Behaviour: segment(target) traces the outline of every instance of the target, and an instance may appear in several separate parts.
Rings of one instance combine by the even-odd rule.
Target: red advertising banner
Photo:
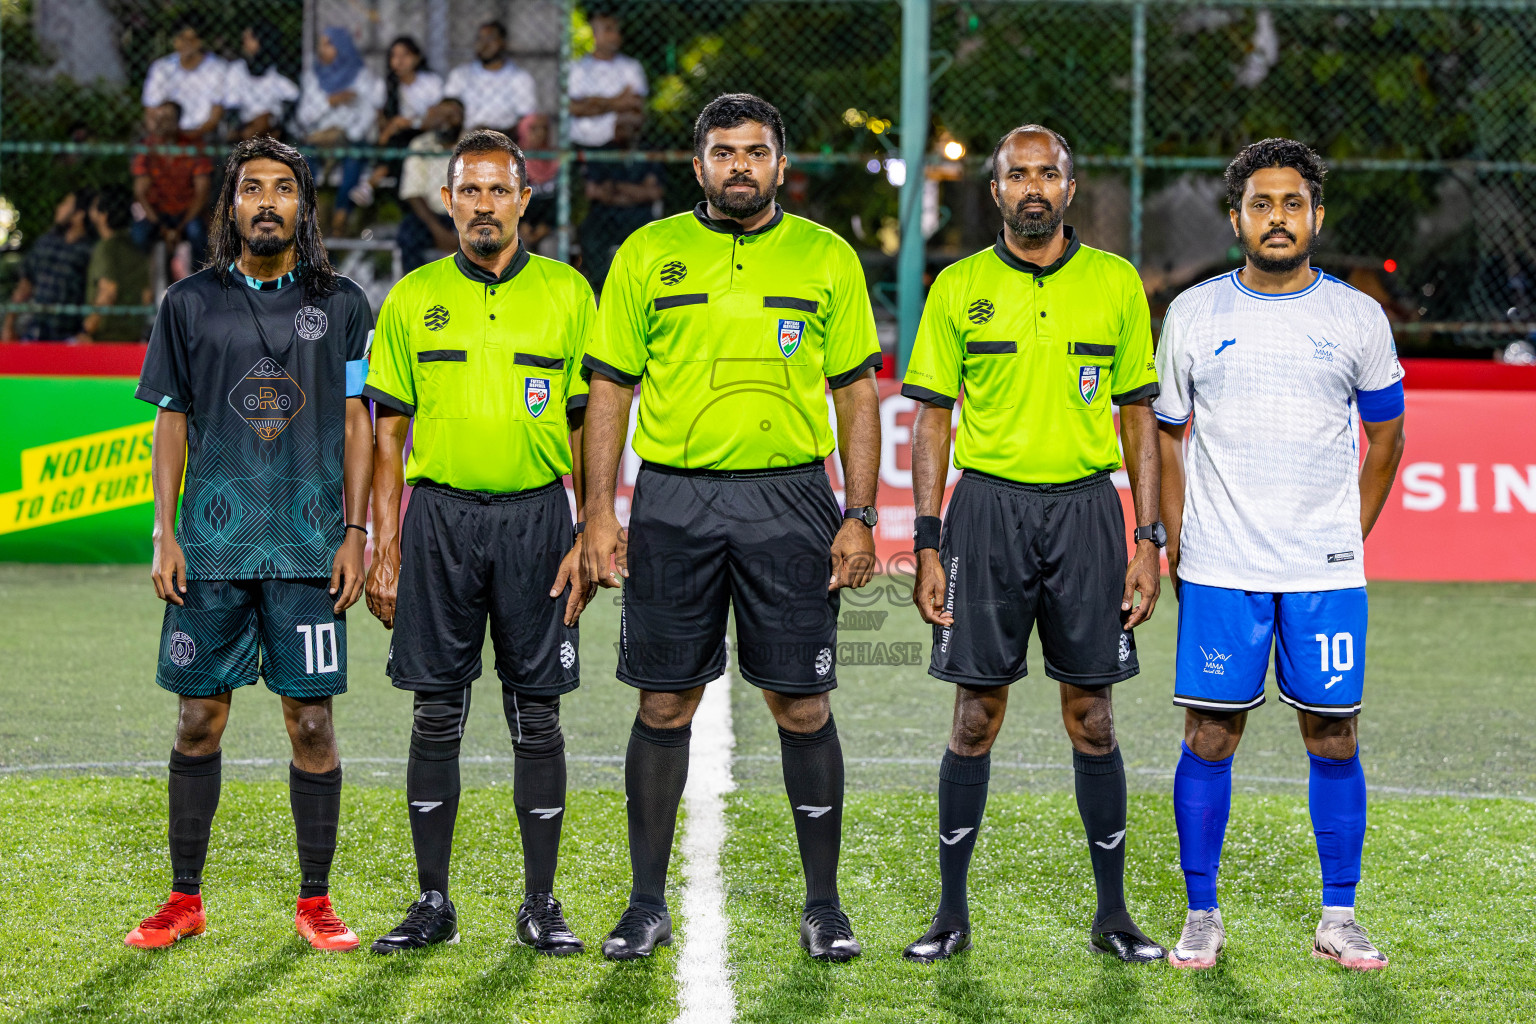
[[[1366,546],[1366,572],[1371,579],[1536,581],[1536,390],[1450,391],[1412,389],[1407,392],[1406,451],[1396,484]],[[899,381],[880,380],[882,442],[878,525],[874,535],[882,567],[899,571],[909,568],[914,514],[911,495],[911,429],[918,403],[901,396]],[[617,502],[621,522],[627,522],[630,498],[640,460],[628,449],[621,465]],[[1114,475],[1125,511],[1128,545],[1135,518],[1124,470]],[[840,502],[843,496],[841,468],[835,453],[827,461],[827,470]],[[952,487],[960,473],[951,467],[948,483]]]

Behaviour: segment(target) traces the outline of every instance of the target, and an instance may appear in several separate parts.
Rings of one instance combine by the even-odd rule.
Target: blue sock
[[[1329,759],[1310,754],[1309,807],[1321,865],[1324,906],[1354,907],[1356,887],[1360,878],[1363,841],[1365,836],[1367,795],[1363,771],[1357,752],[1346,760]]]
[[[1174,811],[1180,847],[1180,861],[1185,877],[1189,908],[1193,910],[1209,910],[1217,907],[1217,879],[1221,852],[1230,811],[1232,756],[1219,761],[1208,761],[1194,754],[1187,745],[1181,745],[1181,756],[1177,766],[1174,784]]]

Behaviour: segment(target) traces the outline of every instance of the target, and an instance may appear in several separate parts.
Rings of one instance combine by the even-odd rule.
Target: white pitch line
[[[689,773],[683,796],[686,817],[682,847],[684,885],[681,906],[684,931],[676,967],[679,1013],[675,1024],[731,1024],[736,1015],[734,992],[726,960],[728,924],[724,908],[724,886],[720,860],[726,831],[724,796],[734,789],[731,769],[733,742],[729,671],[708,686],[693,720]]]

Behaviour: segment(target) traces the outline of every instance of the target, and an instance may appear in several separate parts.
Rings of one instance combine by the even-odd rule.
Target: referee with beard
[[[707,198],[692,211],[644,226],[620,247],[608,277],[595,336],[583,363],[592,376],[585,451],[589,469],[585,578],[611,588],[625,581],[617,677],[642,691],[624,767],[633,886],[629,906],[603,945],[605,957],[632,960],[671,940],[671,922],[663,892],[679,803],[687,773],[691,722],[707,683],[724,673],[727,614],[735,608],[738,673],[762,690],[780,731],[783,770],[807,885],[800,941],[815,959],[849,960],[861,951],[838,901],[836,872],[840,846],[844,781],[841,749],[831,711],[839,588],[864,586],[872,574],[879,442],[878,394],[873,375],[881,357],[862,267],[848,243],[824,227],[783,212],[774,200],[786,166],[784,129],[778,109],[754,95],[730,94],[712,101],[696,119],[694,169]],[[636,384],[642,385],[634,448],[642,460],[626,539],[614,512],[615,480]],[[825,394],[831,386],[848,508],[839,510],[823,464],[834,447]]]
[[[1076,791],[1099,901],[1090,932],[1090,948],[1132,962],[1159,960],[1166,952],[1142,933],[1126,911],[1123,888],[1127,822],[1125,774],[1113,726],[1111,686],[1139,673],[1132,630],[1151,615],[1159,592],[1159,450],[1151,402],[1157,395],[1147,299],[1135,268],[1117,256],[1085,246],[1062,220],[1075,192],[1071,149],[1057,132],[1027,124],[1004,135],[992,154],[992,193],[1005,222],[994,246],[944,269],[929,292],[902,393],[922,403],[914,424],[913,477],[918,574],[913,601],[934,630],[930,675],[957,685],[952,731],[939,771],[940,903],[930,930],[904,950],[907,958],[927,963],[962,951],[971,945],[965,877],[982,822],[993,745],[1003,721],[1011,684],[1025,676],[1028,635],[1038,621],[1045,675],[1058,681],[1063,720],[1072,745]],[[1120,430],[1137,518],[1136,554],[1127,566],[1122,508],[1109,474],[1120,465],[1111,404],[1120,408]],[[963,472],[939,530],[954,407],[964,387],[954,462]]]
[[[481,654],[488,619],[506,717],[514,748],[513,797],[524,853],[525,897],[515,919],[518,938],[542,954],[561,955],[582,951],[552,892],[567,788],[559,696],[578,686],[576,622],[589,592],[580,577],[580,546],[561,479],[568,472],[581,501],[581,413],[587,397],[579,362],[595,313],[591,288],[574,268],[528,253],[518,241],[518,222],[531,196],[523,153],[503,133],[480,129],[455,144],[441,200],[459,229],[460,250],[409,274],[392,289],[380,312],[367,395],[378,404],[373,501],[375,555],[366,586],[369,608],[394,632],[386,669],[395,685],[415,694],[406,794],[421,895],[398,927],[372,944],[373,951],[388,954],[458,939],[457,913],[448,896],[449,861],[460,792],[459,753],[473,682],[481,673]],[[402,532],[399,511],[404,482],[415,487]],[[413,445],[402,473],[405,440],[414,418]]]

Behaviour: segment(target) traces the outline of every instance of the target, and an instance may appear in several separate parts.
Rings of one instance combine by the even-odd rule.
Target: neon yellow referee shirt
[[[852,248],[832,230],[779,210],[765,226],[743,234],[732,221],[711,222],[702,202],[693,211],[648,224],[631,235],[618,250],[603,291],[596,332],[583,360],[587,375],[594,372],[622,384],[642,384],[633,448],[642,459],[680,469],[749,470],[799,465],[825,458],[834,448],[825,390],[851,384],[882,361],[862,266]]]
[[[522,247],[501,276],[497,278],[458,253],[410,272],[390,290],[378,316],[364,396],[414,418],[413,441],[406,468],[408,483],[426,480],[461,489],[502,493],[539,488],[571,471],[567,413],[586,405],[587,386],[578,369],[595,315],[593,292],[580,273],[563,263],[528,254]]]
[[[1023,483],[1062,483],[1121,466],[1111,407],[1157,396],[1148,302],[1138,272],[1123,258],[1081,244],[1071,226],[1066,228],[1068,249],[1056,263],[1043,267],[1020,260],[1006,247],[1001,232],[993,247],[951,265],[939,274],[928,295],[902,389],[904,396],[950,409],[964,390],[954,456],[954,465]]]

